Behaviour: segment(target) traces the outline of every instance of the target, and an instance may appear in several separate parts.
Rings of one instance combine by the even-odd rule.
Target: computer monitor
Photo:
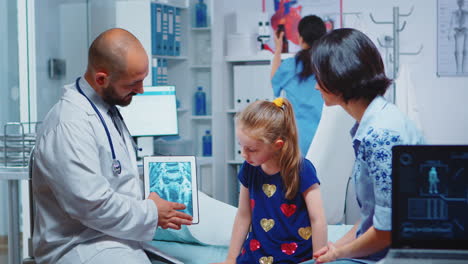
[[[130,105],[119,109],[132,136],[137,136],[142,137],[151,136],[178,135],[178,126],[177,111],[175,86],[165,85],[167,86],[150,86],[144,87],[144,93],[134,96]]]

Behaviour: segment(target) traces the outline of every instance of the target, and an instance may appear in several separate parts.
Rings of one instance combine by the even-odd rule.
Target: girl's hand
[[[316,252],[313,255],[313,256],[316,260],[316,264],[324,263],[333,261],[337,259],[338,258],[338,254],[337,250],[335,246],[332,242],[328,242],[328,245],[320,249]]]
[[[315,259],[327,253],[328,249],[328,246],[325,246],[321,248],[320,249],[313,253],[313,258]]]

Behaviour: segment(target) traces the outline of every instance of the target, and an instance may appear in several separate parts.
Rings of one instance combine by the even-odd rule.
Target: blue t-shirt
[[[323,105],[323,99],[319,91],[315,89],[316,83],[316,78],[312,75],[300,82],[299,75],[303,68],[302,62],[299,62],[296,66],[296,58],[289,58],[282,61],[280,66],[271,80],[275,98],[279,97],[283,89],[286,94],[286,98],[291,102],[295,115],[299,137],[299,145],[303,156],[307,155],[307,153],[318,126],[321,116]]]
[[[262,170],[260,166],[255,167],[245,162],[241,168],[238,177],[240,181],[249,191],[252,216],[251,229],[237,259],[237,263],[268,263],[270,259],[274,263],[297,263],[312,258],[311,225],[305,201],[301,194],[314,184],[319,182],[317,177],[315,168],[309,160],[303,159],[301,165],[299,190],[294,199],[290,200],[286,199],[282,181],[280,173],[272,175],[268,175]]]

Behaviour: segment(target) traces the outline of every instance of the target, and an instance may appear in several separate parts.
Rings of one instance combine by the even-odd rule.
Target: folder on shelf
[[[161,85],[167,85],[168,83],[168,74],[167,59],[161,59],[162,65],[162,77],[161,81],[162,81]]]
[[[180,47],[181,49],[181,9],[176,7],[175,9],[174,24],[174,56],[180,56],[181,52]]]
[[[234,85],[234,108],[237,110],[241,110],[249,104],[257,100],[265,100],[272,101],[274,98],[270,82],[270,77],[271,65],[236,65],[233,67],[234,79],[233,77]]]
[[[154,20],[155,26],[155,51],[154,55],[162,55],[163,50],[163,46],[162,40],[163,42],[162,31],[162,14],[163,10],[162,9],[162,5],[157,3],[154,3],[155,7],[155,13],[153,14],[155,17],[155,22]]]
[[[237,137],[234,136],[233,140],[234,147],[234,151],[233,156],[234,160],[239,161],[243,160],[240,144],[239,143]],[[235,136],[236,129],[236,125],[235,125],[234,126],[234,134]],[[235,121],[234,123],[235,124]]]
[[[168,16],[169,10],[169,6],[163,5],[162,10],[162,51],[161,55],[167,55],[169,54],[168,43],[168,37],[169,25]]]
[[[158,58],[157,61],[157,76],[156,83],[157,81],[156,85],[162,85],[163,81],[163,77],[162,64],[162,60],[164,59]]]
[[[150,13],[151,21],[151,54],[153,55],[157,54],[156,51],[156,5],[155,3],[151,3],[151,9]]]
[[[158,59],[154,58],[152,60],[152,85],[154,86],[158,85],[158,80],[159,76],[158,71]]]
[[[168,19],[168,34],[167,45],[168,47],[167,54],[165,55],[174,56],[174,46],[175,26],[175,21],[174,19],[175,15],[175,11],[173,6],[169,6],[167,7]]]

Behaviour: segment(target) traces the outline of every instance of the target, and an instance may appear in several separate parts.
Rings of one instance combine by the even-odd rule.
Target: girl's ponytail
[[[283,99],[284,125],[284,130],[283,135],[284,144],[281,150],[279,161],[282,179],[285,186],[285,197],[288,199],[293,199],[296,195],[298,191],[300,182],[299,172],[300,172],[301,155],[298,143],[298,135],[297,128],[294,116],[294,112],[291,104],[287,99]]]

